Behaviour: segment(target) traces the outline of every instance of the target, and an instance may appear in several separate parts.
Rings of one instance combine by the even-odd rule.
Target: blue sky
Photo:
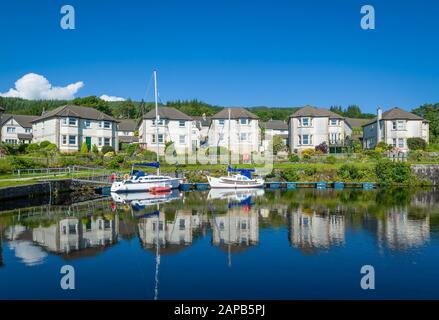
[[[152,100],[152,89],[146,94],[147,85],[154,67],[158,69],[160,94],[163,101],[196,98],[214,104],[229,106],[298,106],[309,104],[324,107],[335,105],[359,104],[365,111],[373,112],[377,105],[387,108],[397,106],[409,109],[428,102],[439,102],[439,0],[373,0],[367,1],[345,0],[269,0],[175,0],[146,1],[126,0],[89,1],[81,0],[17,0],[0,2],[0,92],[5,93],[25,74],[33,72],[46,77],[53,86],[63,86],[80,81],[85,84],[76,95],[81,96],[106,94],[127,98]],[[360,7],[365,4],[374,5],[376,13],[376,29],[365,31],[360,28]],[[73,5],[76,11],[76,30],[62,30],[59,25],[61,17],[60,9],[63,4]]]

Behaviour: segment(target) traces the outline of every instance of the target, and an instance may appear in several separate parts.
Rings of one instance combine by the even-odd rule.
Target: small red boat
[[[156,187],[151,187],[149,190],[149,192],[154,194],[158,193],[162,193],[171,191],[172,190],[171,186],[154,186]]]

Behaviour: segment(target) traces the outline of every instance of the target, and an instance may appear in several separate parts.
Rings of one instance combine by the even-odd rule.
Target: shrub
[[[304,169],[304,174],[309,177],[313,177],[315,174],[316,176],[317,170],[315,167],[311,167],[309,168]]]
[[[322,142],[322,143],[316,146],[315,149],[316,152],[320,152],[320,153],[324,154],[328,153],[328,144],[327,146],[326,142]]]
[[[129,157],[133,156],[139,149],[139,144],[135,143],[133,144],[123,144],[122,146],[122,150],[126,152]]]
[[[96,155],[99,154],[99,150],[97,146],[96,145],[95,143],[92,147],[92,153]]]
[[[341,179],[346,180],[356,180],[358,181],[362,179],[364,175],[363,174],[356,165],[344,164],[338,169],[337,174]]]
[[[84,154],[88,154],[89,152],[88,145],[86,143],[82,143],[80,151],[80,153],[84,155]]]
[[[42,165],[29,159],[18,157],[12,157],[10,162],[13,169],[28,169],[40,167]]]
[[[281,176],[285,181],[292,182],[300,180],[298,175],[297,170],[296,170],[292,168],[287,168],[289,169],[284,170],[281,172]]]
[[[101,151],[104,155],[110,152],[113,152],[114,155],[115,151],[113,147],[108,145],[104,146],[101,149]]]
[[[143,158],[146,160],[151,161],[155,161],[157,158],[157,153],[149,150],[144,150],[142,153]]]
[[[109,157],[114,157],[115,155],[116,154],[112,151],[110,151],[106,153],[105,152],[104,157],[108,158]]]
[[[0,159],[0,174],[4,174],[9,173],[12,171],[12,167],[10,162],[6,159]]]
[[[27,148],[27,152],[30,153],[38,151],[40,147],[38,143],[33,143],[29,144]]]
[[[358,153],[362,151],[362,146],[360,141],[358,140],[354,140],[352,145],[353,147],[353,151],[356,153]]]
[[[304,149],[301,153],[302,157],[305,159],[309,159],[315,154],[315,150],[311,148],[307,148],[309,149]]]
[[[292,162],[298,162],[300,161],[300,157],[296,154],[292,154],[289,159],[291,163]]]
[[[385,141],[381,141],[376,145],[375,150],[382,151],[389,151],[393,149],[393,146],[384,142]]]
[[[335,164],[337,162],[337,158],[335,156],[331,155],[327,157],[326,158],[324,161],[325,163],[330,164]]]
[[[401,184],[410,184],[414,182],[414,178],[411,172],[410,165],[404,162],[394,162],[387,160],[381,160],[376,164],[375,168],[375,172],[378,179],[379,183],[384,185]]]
[[[409,149],[409,150],[413,151],[418,150],[426,150],[427,144],[425,140],[421,138],[417,137],[412,137],[414,138],[408,138],[407,141],[407,145]]]
[[[51,144],[50,141],[42,141],[39,146],[41,148],[45,148]]]

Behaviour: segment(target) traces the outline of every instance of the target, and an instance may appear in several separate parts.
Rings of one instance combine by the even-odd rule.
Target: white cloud
[[[4,93],[0,93],[0,96],[5,97],[16,97],[26,99],[40,99],[63,100],[68,100],[73,99],[75,95],[85,84],[81,81],[70,84],[64,87],[58,87],[54,86],[43,76],[33,73],[28,73],[15,82],[15,87]]]
[[[125,99],[121,97],[113,96],[109,96],[105,94],[104,94],[100,96],[100,99],[107,101],[125,101]]]

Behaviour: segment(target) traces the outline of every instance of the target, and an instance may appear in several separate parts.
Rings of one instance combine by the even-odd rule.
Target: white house
[[[232,153],[249,157],[248,156],[253,152],[259,152],[260,138],[259,118],[254,114],[243,108],[225,108],[213,116],[212,119],[208,137],[208,143],[209,147],[222,147],[230,150]],[[229,132],[230,134],[230,141],[229,138]]]
[[[122,149],[122,145],[125,144],[137,143],[138,141],[138,137],[134,135],[137,128],[137,124],[135,120],[127,119],[124,120],[120,120],[119,124],[118,125],[118,131],[117,131],[119,143],[119,149]]]
[[[408,151],[407,140],[409,138],[418,137],[424,139],[428,144],[429,138],[429,125],[428,121],[419,116],[396,107],[382,113],[381,108],[377,108],[377,118],[374,119],[363,125],[363,149],[373,149],[381,141],[400,149],[402,151]]]
[[[35,120],[38,116],[18,115],[4,114],[0,119],[1,141],[5,143],[12,144],[27,143],[25,144],[31,143],[32,139],[32,125],[31,121]]]
[[[0,122],[2,117],[2,116],[5,110],[4,108],[0,106]],[[2,141],[1,138],[2,140],[1,135],[1,129],[0,132],[0,142]]]
[[[206,114],[201,115],[203,116],[194,116],[193,118],[195,122],[195,126],[197,127],[199,131],[199,135],[200,145],[204,145],[208,143],[208,139],[209,131],[211,124],[212,120],[211,117],[206,116]]]
[[[313,148],[325,142],[330,147],[340,147],[344,145],[346,138],[352,134],[352,129],[342,116],[330,111],[326,109],[309,106],[305,106],[294,113],[290,116],[288,125],[289,129],[289,145],[291,152],[299,152],[305,149]]]
[[[279,120],[270,120],[263,124],[263,126],[265,129],[265,133],[263,139],[263,144],[264,148],[267,148],[270,141],[272,141],[273,137],[276,136],[280,136],[282,139],[285,145],[288,146],[288,133],[289,135],[288,125],[285,121]]]
[[[190,154],[195,151],[199,147],[198,132],[192,133],[196,128],[191,117],[176,109],[171,107],[164,107],[160,106],[158,109],[159,116],[158,127],[158,136],[157,138],[156,116],[155,109],[153,109],[144,115],[143,120],[139,127],[139,144],[145,149],[156,152],[158,141],[160,154],[164,154],[166,143],[173,142],[175,150],[178,154]]]
[[[80,150],[82,143],[86,143],[90,151],[94,144],[100,149],[104,146],[111,146],[118,151],[118,138],[117,133],[118,121],[110,116],[93,108],[70,105],[64,105],[46,113],[32,121],[33,137],[33,142],[37,142],[48,141],[57,145],[58,149],[63,152],[76,152]]]

